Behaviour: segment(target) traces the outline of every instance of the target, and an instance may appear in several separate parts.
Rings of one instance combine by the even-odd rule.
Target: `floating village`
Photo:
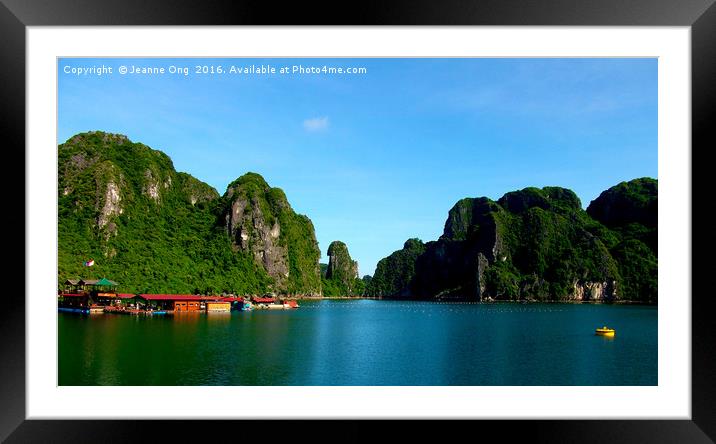
[[[298,305],[296,301],[270,295],[243,297],[232,295],[191,295],[169,294],[135,294],[118,292],[119,284],[106,278],[93,279],[66,280],[63,284],[63,288],[58,291],[58,310],[64,312],[72,312],[85,314],[98,313],[110,313],[134,315],[163,315],[187,312],[196,312],[216,313],[236,311],[247,311],[256,309],[279,310],[297,309]]]

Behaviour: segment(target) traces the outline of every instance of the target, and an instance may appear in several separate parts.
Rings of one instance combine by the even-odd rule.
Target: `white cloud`
[[[325,117],[318,117],[304,120],[303,123],[304,128],[306,131],[313,132],[327,130],[329,123],[328,117],[324,116]]]

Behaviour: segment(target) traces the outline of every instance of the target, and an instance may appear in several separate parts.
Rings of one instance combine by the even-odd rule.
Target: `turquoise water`
[[[59,385],[657,385],[657,307],[586,304],[470,304],[361,300],[327,300],[313,302],[304,301],[298,310],[261,311],[148,317],[106,314],[86,315],[59,312]],[[617,330],[614,339],[594,336],[594,329],[605,324]]]

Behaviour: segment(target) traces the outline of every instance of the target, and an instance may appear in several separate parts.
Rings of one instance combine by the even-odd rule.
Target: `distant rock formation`
[[[358,267],[358,263],[351,258],[346,244],[340,241],[333,241],[330,245],[327,252],[329,258],[329,262],[326,269],[323,281],[324,296],[347,296],[362,295],[364,288],[363,281],[359,278]]]
[[[366,289],[366,294],[372,296],[422,299],[501,300],[588,300],[605,301],[628,300],[656,302],[656,256],[649,253],[648,243],[656,238],[656,179],[639,179],[616,186],[603,193],[585,213],[576,194],[570,190],[558,187],[528,188],[507,193],[496,202],[485,197],[461,199],[449,212],[442,235],[438,240],[425,243],[415,239],[410,240],[399,250],[379,262],[374,275]]]

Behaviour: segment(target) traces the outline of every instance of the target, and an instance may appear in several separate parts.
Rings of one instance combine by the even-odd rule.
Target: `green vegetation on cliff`
[[[330,245],[327,251],[329,262],[322,271],[322,287],[324,296],[358,296],[364,293],[365,287],[363,282],[358,275],[358,263],[351,258],[346,244],[340,241],[334,241]]]
[[[425,250],[425,245],[420,239],[410,239],[405,242],[403,249],[395,252],[380,261],[377,266],[374,275],[368,280],[365,292],[366,295],[374,297],[379,296],[386,296],[404,294],[410,291],[410,286],[415,273],[415,264],[417,259]]]
[[[584,211],[578,198],[571,190],[557,187],[529,188],[507,193],[496,202],[484,197],[460,199],[449,212],[443,234],[438,240],[423,244],[411,239],[404,247],[379,262],[372,280],[367,286],[366,295],[374,296],[430,299],[439,298],[523,300],[631,300],[656,302],[656,251],[648,249],[648,242],[656,240],[656,181],[652,179],[638,179],[614,187],[604,193]]]
[[[619,184],[601,193],[599,197],[590,203],[586,213],[613,230],[618,241],[610,246],[610,252],[617,262],[619,271],[623,279],[623,294],[640,295],[641,300],[656,303],[658,294],[658,263],[657,259],[658,249],[658,181],[651,178],[641,178]]]
[[[621,183],[603,192],[585,211],[574,192],[560,187],[528,188],[507,193],[496,202],[485,197],[460,199],[450,210],[440,239],[426,243],[410,238],[402,248],[378,262],[374,276],[361,278],[344,242],[334,241],[328,249],[329,264],[319,264],[320,253],[311,219],[293,211],[282,189],[269,186],[259,174],[247,173],[231,183],[222,197],[216,190],[188,174],[176,171],[168,155],[116,134],[89,132],[74,136],[58,147],[58,285],[67,279],[107,277],[120,282],[122,292],[263,294],[267,292],[335,296],[365,295],[382,297],[526,300],[633,300],[657,303],[657,244],[658,182],[647,177]],[[93,258],[96,266],[84,267],[82,263]]]
[[[120,290],[128,292],[214,293],[257,294],[272,291],[321,293],[317,264],[319,255],[311,222],[306,217],[293,213],[281,190],[266,186],[265,193],[244,192],[242,187],[251,188],[253,182],[265,182],[257,175],[247,174],[230,185],[236,194],[252,195],[252,202],[265,207],[262,212],[272,224],[278,221],[281,232],[280,241],[286,251],[289,276],[278,287],[276,277],[270,274],[273,264],[260,261],[253,250],[237,248],[227,231],[227,196],[222,197],[210,186],[185,173],[176,172],[169,157],[140,143],[133,143],[124,136],[99,132],[77,134],[58,147],[58,280],[60,284],[66,279],[106,277],[120,282]],[[83,261],[95,259],[94,267],[83,267]],[[246,240],[252,243],[261,243],[257,238],[248,236]]]
[[[271,289],[277,293],[300,294],[320,294],[322,289],[318,264],[320,255],[313,225],[309,217],[294,213],[282,189],[270,187],[258,173],[247,173],[230,184],[223,198],[224,224],[235,250],[251,253],[257,262],[261,264],[274,281]]]

